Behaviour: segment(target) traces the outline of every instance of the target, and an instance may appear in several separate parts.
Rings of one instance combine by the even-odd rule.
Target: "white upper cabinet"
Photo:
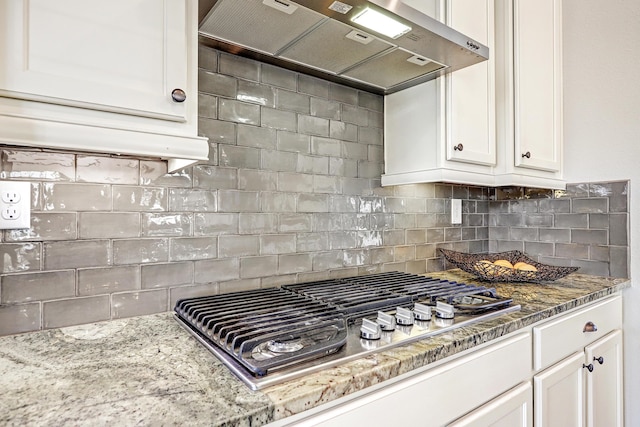
[[[2,42],[9,60],[0,70],[0,80],[6,95],[80,107],[183,121],[187,120],[185,104],[172,101],[170,93],[174,88],[185,88],[187,80],[185,12],[184,2],[177,0],[112,0],[105,2],[78,0],[29,0],[28,2],[4,1],[8,27],[2,34],[10,37]],[[142,12],[145,19],[139,19]]]
[[[502,147],[501,156],[504,160],[496,172],[497,185],[526,185],[553,188],[564,188],[562,177],[563,104],[562,99],[562,7],[561,0],[498,0],[496,7],[496,36],[497,70],[498,126],[498,146]]]
[[[445,116],[447,160],[457,161],[492,166],[496,165],[495,112],[495,62],[492,56],[489,60],[457,71],[445,77],[446,97],[446,112]],[[453,28],[488,46],[493,52],[494,42],[494,1],[462,0],[448,0],[447,5],[447,23]]]
[[[389,95],[385,97],[385,173],[382,178],[383,185],[441,181],[487,185],[493,185],[492,169],[496,162],[495,117],[495,63],[492,52],[490,59],[429,82]],[[493,50],[494,34],[494,0],[446,0],[448,1],[405,2],[424,13],[444,21],[450,26]]]
[[[0,4],[0,104],[1,142],[10,144],[167,158],[177,165],[207,158],[208,145],[205,139],[197,137],[197,28],[196,3],[191,0],[55,0],[3,0]],[[94,142],[76,142],[75,133]],[[6,131],[7,125],[15,130]]]
[[[562,108],[561,1],[517,0],[514,4],[514,58],[515,112],[515,165],[523,167],[551,171],[559,171],[561,167],[562,119]]]
[[[383,185],[441,181],[476,185],[499,186],[512,185],[558,189],[565,188],[562,173],[562,31],[561,0],[452,0],[430,1],[404,0],[407,4],[444,21],[453,28],[488,46],[490,50],[490,60],[452,73],[436,80],[385,97],[385,173],[382,178]]]

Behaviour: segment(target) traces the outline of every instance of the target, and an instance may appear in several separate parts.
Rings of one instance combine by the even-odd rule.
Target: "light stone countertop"
[[[550,284],[494,284],[500,296],[512,297],[522,310],[408,345],[379,353],[302,378],[256,392],[250,390],[188,333],[167,313],[4,337],[0,338],[0,425],[111,425],[259,426],[312,408],[468,349],[573,308],[599,299],[630,286],[629,279],[615,279],[573,274]],[[426,275],[473,283],[472,276],[457,270]]]

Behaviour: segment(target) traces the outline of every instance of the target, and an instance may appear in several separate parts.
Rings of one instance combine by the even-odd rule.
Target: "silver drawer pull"
[[[584,325],[583,332],[595,332],[597,331],[597,327],[593,322],[589,321]]]

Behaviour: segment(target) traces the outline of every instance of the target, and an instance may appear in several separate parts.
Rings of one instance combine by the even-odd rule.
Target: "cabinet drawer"
[[[602,337],[614,329],[622,327],[622,305],[620,295],[589,306],[540,325],[533,328],[534,350],[534,370],[538,371],[551,365],[574,352],[582,350],[588,344]],[[596,326],[597,330],[590,332],[583,332],[585,326],[590,321]]]
[[[334,427],[363,425],[365,419],[369,425],[413,425],[417,424],[444,425],[510,389],[530,376],[531,356],[531,338],[529,334],[519,334],[423,373],[416,374],[381,389],[320,412],[315,412],[301,420],[292,418],[279,425],[311,426]]]

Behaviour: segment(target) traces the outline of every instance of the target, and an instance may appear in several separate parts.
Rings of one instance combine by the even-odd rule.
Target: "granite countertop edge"
[[[542,285],[505,283],[492,284],[501,296],[511,297],[521,310],[458,329],[452,332],[385,351],[258,391],[251,391],[198,342],[181,328],[169,313],[165,313],[4,337],[0,337],[0,424],[38,425],[65,424],[83,425],[180,424],[188,421],[190,425],[225,426],[258,426],[309,410],[506,335],[577,307],[599,300],[631,286],[631,280],[574,274],[552,283]],[[447,270],[430,276],[486,285],[460,270]]]

